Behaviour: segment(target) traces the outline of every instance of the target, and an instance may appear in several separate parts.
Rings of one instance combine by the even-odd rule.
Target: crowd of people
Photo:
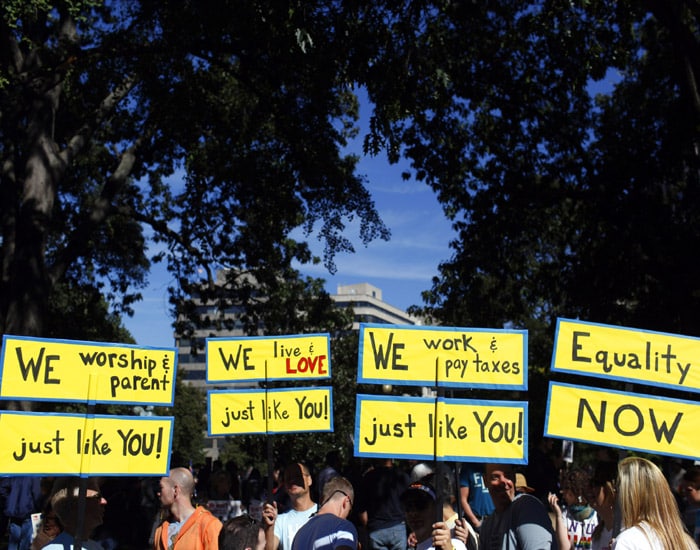
[[[301,461],[275,467],[268,481],[252,466],[240,471],[231,464],[199,469],[176,467],[159,480],[104,478],[10,476],[0,479],[0,496],[8,550],[68,550],[75,547],[91,550],[210,550],[354,550],[359,548],[373,550],[544,550],[697,550],[700,546],[700,466],[672,458],[657,462],[632,456],[620,460],[608,449],[601,449],[594,464],[575,465],[558,461],[550,440],[541,440],[527,468],[498,463],[480,464],[431,463],[384,458],[368,461],[352,460],[345,468],[338,450],[329,451],[325,464],[317,469]]]

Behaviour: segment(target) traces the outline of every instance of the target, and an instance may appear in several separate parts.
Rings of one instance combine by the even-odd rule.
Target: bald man
[[[176,468],[170,470],[168,477],[162,477],[160,481],[160,490],[158,494],[163,508],[169,511],[170,516],[157,528],[154,540],[154,550],[218,550],[218,537],[223,524],[204,507],[194,507],[191,500],[194,490],[195,483],[191,472],[185,468]]]

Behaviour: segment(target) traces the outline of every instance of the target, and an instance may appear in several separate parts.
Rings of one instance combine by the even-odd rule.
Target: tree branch
[[[209,260],[202,255],[200,249],[192,245],[183,238],[181,234],[173,230],[162,220],[158,220],[145,215],[140,212],[132,212],[128,214],[138,221],[151,227],[158,233],[164,236],[171,241],[176,243],[182,247],[185,251],[196,259],[200,265],[206,272],[208,285],[210,290],[214,290],[216,286],[215,278],[209,263]]]
[[[74,136],[69,139],[66,147],[59,153],[59,157],[64,167],[67,167],[89,140],[94,131],[107,116],[123,98],[127,96],[129,92],[133,87],[136,81],[135,76],[129,76],[107,96],[103,99],[98,108],[94,111],[94,116],[90,122],[83,125]]]
[[[95,230],[106,220],[113,208],[113,201],[118,192],[123,188],[133,169],[136,160],[137,152],[141,145],[146,142],[150,133],[142,133],[131,146],[124,151],[116,168],[103,187],[92,208],[86,215],[81,223],[77,226],[67,244],[56,256],[56,260],[49,270],[49,275],[52,285],[62,278],[70,265],[79,257],[86,253],[88,243]]]

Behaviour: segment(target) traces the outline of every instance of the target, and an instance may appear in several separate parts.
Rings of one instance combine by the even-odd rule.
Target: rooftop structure
[[[353,329],[358,330],[360,323],[376,323],[410,325],[421,325],[420,320],[406,313],[406,312],[383,301],[382,296],[382,290],[368,283],[361,283],[348,285],[338,285],[336,294],[330,296],[339,308],[352,307],[354,312]]]

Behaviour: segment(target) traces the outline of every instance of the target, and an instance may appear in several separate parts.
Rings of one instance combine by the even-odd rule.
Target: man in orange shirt
[[[218,550],[218,536],[223,524],[204,507],[194,507],[191,500],[194,490],[195,483],[192,475],[186,468],[176,468],[170,470],[168,477],[161,478],[159,496],[162,506],[170,512],[170,516],[156,530],[154,541],[154,550]]]

